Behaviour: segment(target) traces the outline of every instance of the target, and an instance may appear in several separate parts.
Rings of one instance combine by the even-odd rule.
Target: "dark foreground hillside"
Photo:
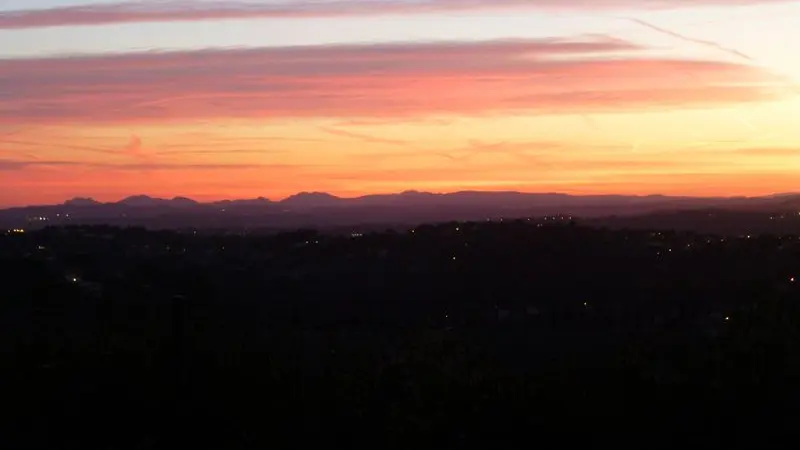
[[[599,436],[649,447],[673,438],[685,443],[718,445],[721,439],[775,448],[779,434],[795,429],[800,412],[800,238],[789,236],[720,236],[592,229],[570,224],[547,225],[526,221],[423,226],[410,231],[336,237],[300,232],[272,236],[204,235],[111,228],[64,228],[0,236],[0,334],[2,409],[0,447],[19,449],[251,448],[366,445],[376,448],[465,447],[484,442],[530,445]]]

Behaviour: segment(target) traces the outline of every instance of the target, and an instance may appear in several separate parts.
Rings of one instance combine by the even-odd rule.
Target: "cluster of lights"
[[[566,216],[568,217],[562,216],[546,216],[543,218],[546,222],[548,220],[555,221],[559,221],[557,220],[563,221],[569,219],[567,220],[572,220],[572,216]]]
[[[23,229],[12,229],[7,231],[10,233],[15,234],[20,234],[25,233],[25,230]]]

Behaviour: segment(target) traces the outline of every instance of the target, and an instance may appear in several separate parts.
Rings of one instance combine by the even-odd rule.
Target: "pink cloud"
[[[0,106],[0,124],[85,122],[104,123],[179,121],[231,117],[242,118],[330,117],[387,119],[444,115],[474,115],[523,111],[576,114],[601,111],[702,106],[770,99],[780,94],[780,81],[751,66],[722,62],[647,58],[632,44],[609,38],[597,40],[552,40],[328,46],[243,50],[225,50],[12,60],[0,60],[6,94]]]
[[[211,1],[123,2],[99,5],[83,5],[42,9],[12,11],[0,13],[0,29],[15,29],[41,27],[122,23],[254,18],[292,18],[398,14],[518,9],[557,9],[586,10],[609,9],[662,9],[709,5],[730,6],[785,2],[790,0],[594,0],[590,2],[575,0],[385,0],[350,0],[318,1],[304,0],[277,2],[252,2],[231,0],[221,1]]]
[[[266,169],[273,170],[296,169],[297,165],[276,164],[230,163],[221,164],[211,163],[161,163],[151,162],[118,164],[89,162],[74,160],[29,160],[7,159],[0,158],[0,172],[30,168],[49,168],[68,167],[97,170],[146,172],[151,171],[192,171],[225,170],[262,170]]]

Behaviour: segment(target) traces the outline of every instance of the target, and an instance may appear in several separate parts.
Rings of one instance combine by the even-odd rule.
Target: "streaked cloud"
[[[229,170],[256,169],[261,170],[268,169],[272,170],[281,169],[297,169],[296,165],[274,164],[206,163],[164,163],[160,162],[146,163],[125,163],[121,164],[92,162],[77,160],[30,160],[0,159],[0,170],[4,171],[25,169],[29,168],[66,167],[107,170],[111,172],[118,171],[176,171],[207,170]]]
[[[80,166],[84,163],[73,161],[53,161],[31,160],[3,159],[0,159],[0,171],[4,171],[25,169],[31,167],[52,167],[75,166]]]
[[[354,155],[357,160],[393,160],[422,159],[443,161],[457,163],[466,163],[472,161],[475,157],[484,156],[492,157],[503,156],[509,156],[517,159],[521,162],[529,163],[542,161],[543,157],[551,156],[555,153],[573,150],[577,148],[585,147],[585,145],[567,141],[537,141],[501,142],[487,143],[480,141],[469,140],[466,145],[447,149],[427,149],[415,148],[403,151],[383,151]],[[593,149],[602,149],[604,146],[594,145]]]
[[[766,100],[786,94],[782,81],[752,66],[724,62],[653,58],[634,44],[607,37],[475,42],[352,45],[182,52],[155,52],[118,55],[0,60],[0,97],[0,123],[124,123],[178,121],[227,118],[271,118],[336,117],[344,119],[381,119],[452,115],[473,115],[527,111],[550,114],[571,114],[638,109],[695,107]]]
[[[749,147],[736,149],[730,152],[737,155],[743,155],[755,157],[771,157],[782,158],[793,157],[800,158],[800,146],[796,147]]]
[[[208,20],[259,18],[298,18],[385,15],[396,14],[447,13],[470,11],[547,9],[554,10],[668,9],[706,5],[717,6],[736,6],[786,2],[789,0],[593,0],[589,2],[574,0],[344,0],[322,1],[304,0],[282,1],[216,1],[149,1],[90,4],[42,9],[19,10],[0,13],[0,29],[17,29],[43,27],[145,22],[193,21]]]
[[[4,139],[0,138],[0,144],[4,144],[10,146],[15,146],[41,148],[59,148],[66,150],[77,152],[84,152],[111,155],[121,155],[122,153],[119,149],[99,147],[83,145],[77,145],[67,142],[40,142],[27,140],[13,139]]]
[[[392,145],[401,146],[406,146],[410,144],[408,140],[404,140],[385,138],[368,134],[350,131],[341,128],[325,127],[320,127],[320,130],[325,133],[349,139],[367,143]]]

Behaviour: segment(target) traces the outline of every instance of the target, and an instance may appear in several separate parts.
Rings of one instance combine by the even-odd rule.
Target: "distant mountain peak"
[[[258,197],[254,199],[221,200],[214,202],[215,205],[234,206],[255,206],[268,205],[274,202],[263,196]]]
[[[299,199],[337,199],[339,198],[331,194],[325,192],[313,191],[303,191],[285,198],[284,201],[288,200]]]
[[[64,205],[69,206],[91,206],[101,204],[94,199],[90,197],[76,197],[66,201],[65,200]]]
[[[198,204],[198,202],[192,199],[186,197],[176,196],[170,202],[184,204],[189,204],[193,205]]]
[[[133,195],[126,197],[119,201],[121,203],[133,201],[146,200],[153,200],[154,198],[147,195],[139,194],[135,195]]]
[[[431,196],[440,195],[429,192],[414,190],[407,190],[402,192],[398,195],[407,196]]]
[[[150,197],[146,195],[135,195],[124,198],[117,203],[128,206],[149,206],[163,203],[165,201],[162,199],[158,199]]]
[[[331,194],[325,192],[315,191],[303,191],[289,197],[290,198],[339,198]]]
[[[188,197],[177,196],[170,199],[157,198],[146,195],[133,195],[120,200],[117,204],[125,206],[136,207],[166,206],[185,207],[199,205],[200,203]]]
[[[280,203],[287,205],[301,207],[320,207],[331,206],[339,204],[342,199],[331,194],[323,192],[306,192],[304,191],[283,199]]]
[[[273,203],[272,200],[262,196],[260,196],[254,199],[242,200],[238,201],[238,202],[243,204],[254,205],[269,204]]]

